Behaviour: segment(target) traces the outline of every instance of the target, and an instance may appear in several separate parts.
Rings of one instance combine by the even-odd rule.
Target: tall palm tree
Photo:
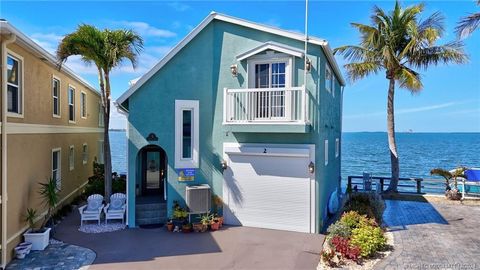
[[[473,33],[477,28],[480,24],[480,12],[476,13],[473,13],[466,17],[464,17],[459,21],[457,26],[455,29],[456,35],[457,33],[458,38],[462,39],[467,37]],[[480,7],[480,0],[477,0],[477,5],[479,5]]]
[[[129,30],[100,30],[95,27],[90,25],[83,24],[78,26],[76,31],[65,36],[57,47],[57,58],[59,62],[59,67],[66,62],[69,57],[75,55],[79,55],[86,64],[94,64],[98,71],[98,78],[102,101],[104,125],[104,161],[105,197],[108,201],[112,188],[112,171],[110,147],[109,132],[109,126],[111,99],[110,72],[125,60],[129,60],[135,69],[137,62],[139,53],[143,48],[143,40],[136,32]]]
[[[399,159],[395,137],[394,106],[394,96],[396,84],[414,93],[422,90],[421,75],[413,69],[424,70],[431,65],[436,65],[442,63],[463,63],[467,61],[467,57],[463,51],[463,44],[458,41],[448,43],[444,45],[436,45],[436,41],[441,38],[444,32],[442,15],[438,11],[422,21],[419,17],[424,9],[424,4],[417,4],[403,9],[397,0],[393,11],[388,13],[375,5],[371,17],[371,25],[355,23],[350,24],[360,32],[361,38],[359,45],[349,45],[336,48],[333,52],[342,54],[350,63],[345,65],[350,81],[355,81],[384,70],[389,83],[387,103],[387,129],[391,163],[391,180],[387,192],[397,192],[399,177]]]

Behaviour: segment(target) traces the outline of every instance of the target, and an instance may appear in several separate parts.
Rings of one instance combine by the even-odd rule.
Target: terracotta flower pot
[[[167,223],[167,230],[171,232],[174,230],[174,224],[172,223]]]
[[[221,217],[218,217],[219,224],[219,228],[223,227],[224,220],[223,216],[219,216]]]
[[[196,232],[201,232],[203,228],[203,224],[199,223],[194,223],[193,226],[193,230]]]
[[[182,231],[183,233],[187,233],[191,232],[192,227],[189,225],[183,225],[182,227]]]
[[[217,221],[213,221],[210,225],[211,230],[214,231],[218,230],[220,225],[221,224]]]

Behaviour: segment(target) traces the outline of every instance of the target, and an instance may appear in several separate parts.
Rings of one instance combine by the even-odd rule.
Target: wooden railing
[[[305,87],[300,87],[272,88],[227,89],[229,88],[224,88],[224,123],[231,124],[239,123],[242,124],[265,122],[270,123],[295,122],[306,122],[308,113]]]
[[[443,193],[445,189],[444,181],[440,179],[411,178],[399,178],[399,185],[398,183],[399,192],[404,193],[413,193],[417,194],[434,193]],[[374,176],[370,176],[371,181],[372,179],[372,190],[376,191],[377,185],[373,184],[374,182],[378,181],[378,185],[381,192],[385,191],[389,184],[392,177]],[[355,188],[355,187],[359,190],[364,190],[364,185],[363,176],[348,176],[347,181],[347,187],[351,190]]]

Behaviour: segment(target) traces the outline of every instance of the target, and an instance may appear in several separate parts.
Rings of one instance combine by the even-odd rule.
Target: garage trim
[[[309,158],[309,160],[315,164],[315,144],[280,144],[246,143],[223,143],[223,160],[229,160],[229,155],[266,156],[288,157]],[[316,207],[317,209],[316,193],[317,187],[316,189],[315,173],[310,174],[310,183],[309,187],[310,199],[310,225],[309,223],[310,233],[316,233],[317,224]]]

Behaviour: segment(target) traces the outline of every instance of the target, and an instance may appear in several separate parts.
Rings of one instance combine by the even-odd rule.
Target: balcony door
[[[253,115],[255,120],[285,120],[289,114],[290,109],[287,105],[290,99],[288,91],[286,91],[286,88],[290,87],[290,62],[289,57],[285,59],[271,60],[263,60],[249,61],[249,88],[254,88],[257,90],[252,93],[250,99],[254,102],[250,103],[255,107],[248,110],[254,114]],[[280,89],[277,91],[274,89],[276,88]]]

